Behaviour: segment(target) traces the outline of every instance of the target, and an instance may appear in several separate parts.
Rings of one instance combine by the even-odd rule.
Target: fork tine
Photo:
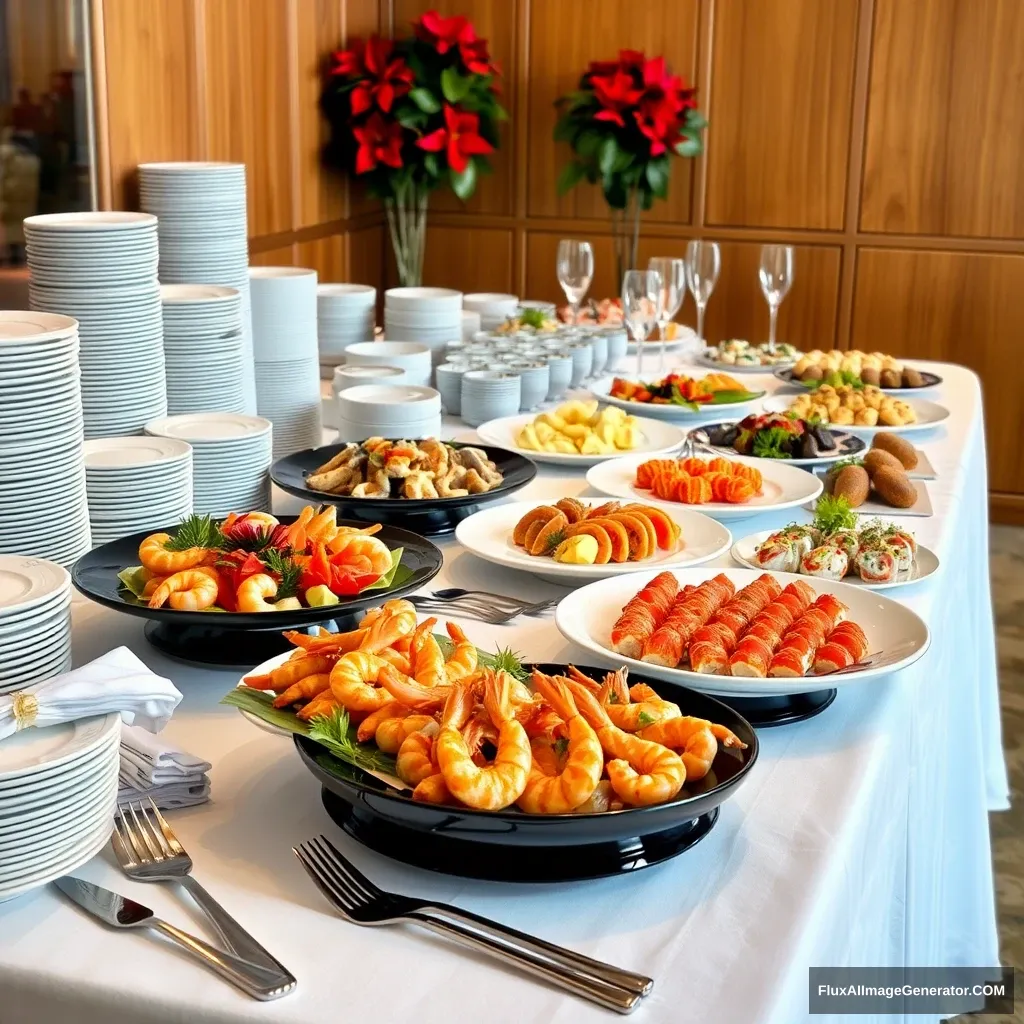
[[[148,842],[151,842],[151,848],[155,849],[154,858],[158,860],[163,860],[173,855],[153,821],[142,801],[135,801],[131,806],[132,811],[142,823],[143,830]]]
[[[118,855],[125,867],[132,867],[138,864],[133,848],[125,834],[122,831],[128,832],[119,813],[114,818],[114,831],[111,839],[116,839],[124,855],[123,859]],[[115,853],[117,854],[116,844],[111,843],[115,846]]]
[[[330,904],[336,908],[346,919],[351,920],[347,905],[320,874],[318,869],[308,857],[303,844],[298,847],[293,847],[293,852],[308,875]]]
[[[163,836],[173,853],[177,855],[185,855],[185,851],[161,813],[159,809],[151,797],[148,798],[152,813],[155,817],[158,823]]]
[[[143,842],[142,835],[138,828],[134,827],[128,816],[132,809],[130,803],[126,808],[122,807],[119,811],[119,816],[137,859],[141,863],[149,863],[153,858],[152,852],[147,854],[146,844]]]
[[[351,913],[357,908],[366,904],[365,900],[336,874],[315,845],[315,839],[302,844],[307,858],[316,870],[323,881],[335,894],[337,898]]]
[[[369,899],[379,899],[388,895],[358,870],[353,863],[346,858],[325,835],[321,835],[318,840],[329,849],[324,855],[339,871],[350,880],[353,885],[363,890]]]
[[[315,855],[322,870],[328,875],[334,886],[345,893],[351,906],[355,907],[368,905],[372,898],[368,898],[365,893],[356,886],[340,872],[328,853],[322,850],[316,838],[309,840],[307,845],[311,853]]]

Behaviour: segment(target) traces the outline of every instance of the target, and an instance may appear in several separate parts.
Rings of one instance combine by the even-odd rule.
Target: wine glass
[[[661,275],[655,271],[646,271],[631,269],[624,274],[621,292],[624,322],[631,339],[637,346],[637,377],[642,380],[642,359],[643,347],[649,334],[657,321],[659,295],[661,287]]]
[[[770,353],[775,353],[776,328],[778,309],[791,287],[794,274],[794,250],[792,246],[769,244],[762,246],[759,273],[762,291],[769,306],[770,318],[768,349]]]
[[[590,242],[568,239],[564,239],[559,242],[556,261],[557,275],[560,284],[572,309],[572,324],[577,325],[579,305],[586,294],[592,281],[594,266],[593,251]]]
[[[668,324],[673,320],[683,301],[686,285],[684,260],[678,258],[654,257],[649,260],[648,270],[658,273],[661,279],[657,305],[657,318],[660,340],[659,363],[659,373],[663,375],[665,371],[666,333]]]
[[[693,240],[688,243],[685,263],[687,285],[697,307],[697,340],[699,351],[703,352],[706,346],[704,339],[704,315],[707,304],[717,282],[721,265],[720,250],[717,243],[703,240]]]

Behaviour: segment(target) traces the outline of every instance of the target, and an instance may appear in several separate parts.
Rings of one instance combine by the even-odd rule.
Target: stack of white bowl
[[[473,338],[481,329],[481,317],[479,313],[463,309],[461,316],[462,329],[461,340],[467,343],[471,342]]]
[[[68,671],[71,664],[71,579],[67,571],[54,562],[18,555],[0,555],[0,693],[10,692]]]
[[[249,291],[245,164],[238,163],[193,162],[139,164],[140,203],[143,210],[157,215],[160,253],[159,278],[163,284],[213,284],[239,289],[241,304],[245,412],[254,413],[256,409],[255,381],[252,360],[252,321]]]
[[[86,478],[92,539],[94,547],[143,530],[155,530],[177,522],[192,513],[192,449],[185,441],[157,436],[127,437],[94,439],[85,443]]]
[[[98,853],[110,840],[119,782],[121,720],[118,712],[47,727],[22,729],[0,743],[0,900],[7,901],[74,871]]]
[[[521,379],[518,373],[510,369],[496,370],[473,369],[462,373],[461,398],[461,417],[468,425],[477,426],[489,420],[514,415],[521,410]]]
[[[395,439],[416,439],[439,436],[441,429],[441,400],[438,391],[428,387],[400,385],[365,385],[348,388],[338,394],[337,399],[339,414],[339,441],[360,441],[377,436]]]
[[[0,553],[39,556],[68,566],[91,548],[83,452],[83,417],[78,364],[79,340],[77,322],[69,317],[41,312],[1,311],[0,316]]]
[[[462,293],[450,289],[427,287],[397,287],[385,291],[384,324],[385,336],[388,340],[415,341],[424,344],[431,350],[434,366],[444,361],[445,344],[449,341],[462,338]]]
[[[359,342],[348,347],[344,353],[346,367],[363,366],[394,367],[404,371],[403,384],[424,387],[430,386],[432,371],[432,351],[423,343],[406,341]]]
[[[149,214],[120,212],[79,212],[30,217],[25,220],[26,250],[31,277],[29,293],[31,309],[67,315],[79,320],[81,388],[86,437],[138,433],[147,420],[166,413],[166,401],[159,285],[157,279],[157,220]]]
[[[212,411],[246,412],[244,354],[241,297],[237,289],[223,286],[194,284],[175,284],[161,286],[168,415]]]
[[[335,367],[344,361],[344,350],[351,344],[373,340],[376,311],[376,289],[367,285],[343,283],[329,283],[317,285],[317,329],[320,366],[322,379],[331,379]]]
[[[186,442],[192,449],[193,512],[223,518],[232,512],[269,511],[271,502],[270,466],[272,462],[272,423],[265,418],[227,413],[205,413],[170,417],[146,424],[146,433],[155,437],[171,438]]]
[[[481,321],[480,329],[488,331],[494,330],[499,327],[509,318],[515,316],[520,305],[518,296],[501,293],[470,293],[463,296],[463,309],[478,313]]]
[[[315,270],[292,267],[251,267],[250,274],[253,315],[253,332],[258,413],[273,423],[273,455],[277,458],[321,444],[323,432],[317,330],[317,278]]]

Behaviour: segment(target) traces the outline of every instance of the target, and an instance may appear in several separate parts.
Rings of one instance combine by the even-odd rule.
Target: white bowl
[[[431,309],[437,311],[452,310],[456,318],[462,307],[462,293],[451,289],[431,287],[399,287],[385,290],[385,307],[394,310],[414,311]]]
[[[348,366],[368,365],[396,367],[406,372],[406,383],[419,386],[429,386],[432,368],[432,353],[430,347],[415,341],[388,341],[379,342],[358,342],[345,348],[344,355]]]
[[[376,288],[367,285],[348,283],[320,283],[317,288],[317,295],[318,301],[324,310],[348,312],[373,307],[376,302]]]
[[[390,385],[407,383],[407,377],[406,370],[399,367],[375,365],[348,365],[335,367],[333,374],[333,381],[335,394],[354,386],[367,385]]]
[[[338,420],[339,441],[360,442],[375,436],[395,438],[399,437],[412,440],[430,437],[439,437],[441,432],[441,415],[438,413],[397,427],[389,424],[367,424],[342,418]]]
[[[439,392],[429,387],[402,385],[359,385],[345,389],[339,394],[337,401],[340,418],[353,423],[400,429],[406,424],[419,422],[425,418],[440,414],[441,400]]]
[[[500,293],[471,293],[463,296],[463,309],[467,311],[474,311],[480,315],[481,319],[501,321],[514,315],[519,307],[519,301],[518,296]]]

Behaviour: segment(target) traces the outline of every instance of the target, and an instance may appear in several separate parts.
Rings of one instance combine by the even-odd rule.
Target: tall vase
[[[625,207],[620,209],[611,208],[612,231],[615,250],[617,277],[616,287],[620,289],[625,272],[630,269],[638,269],[638,245],[640,228],[641,208],[640,193],[638,188],[632,187],[628,193]]]
[[[429,193],[425,187],[415,182],[407,182],[396,188],[395,197],[384,200],[385,211],[400,284],[404,286],[419,286],[422,282],[428,200]]]

